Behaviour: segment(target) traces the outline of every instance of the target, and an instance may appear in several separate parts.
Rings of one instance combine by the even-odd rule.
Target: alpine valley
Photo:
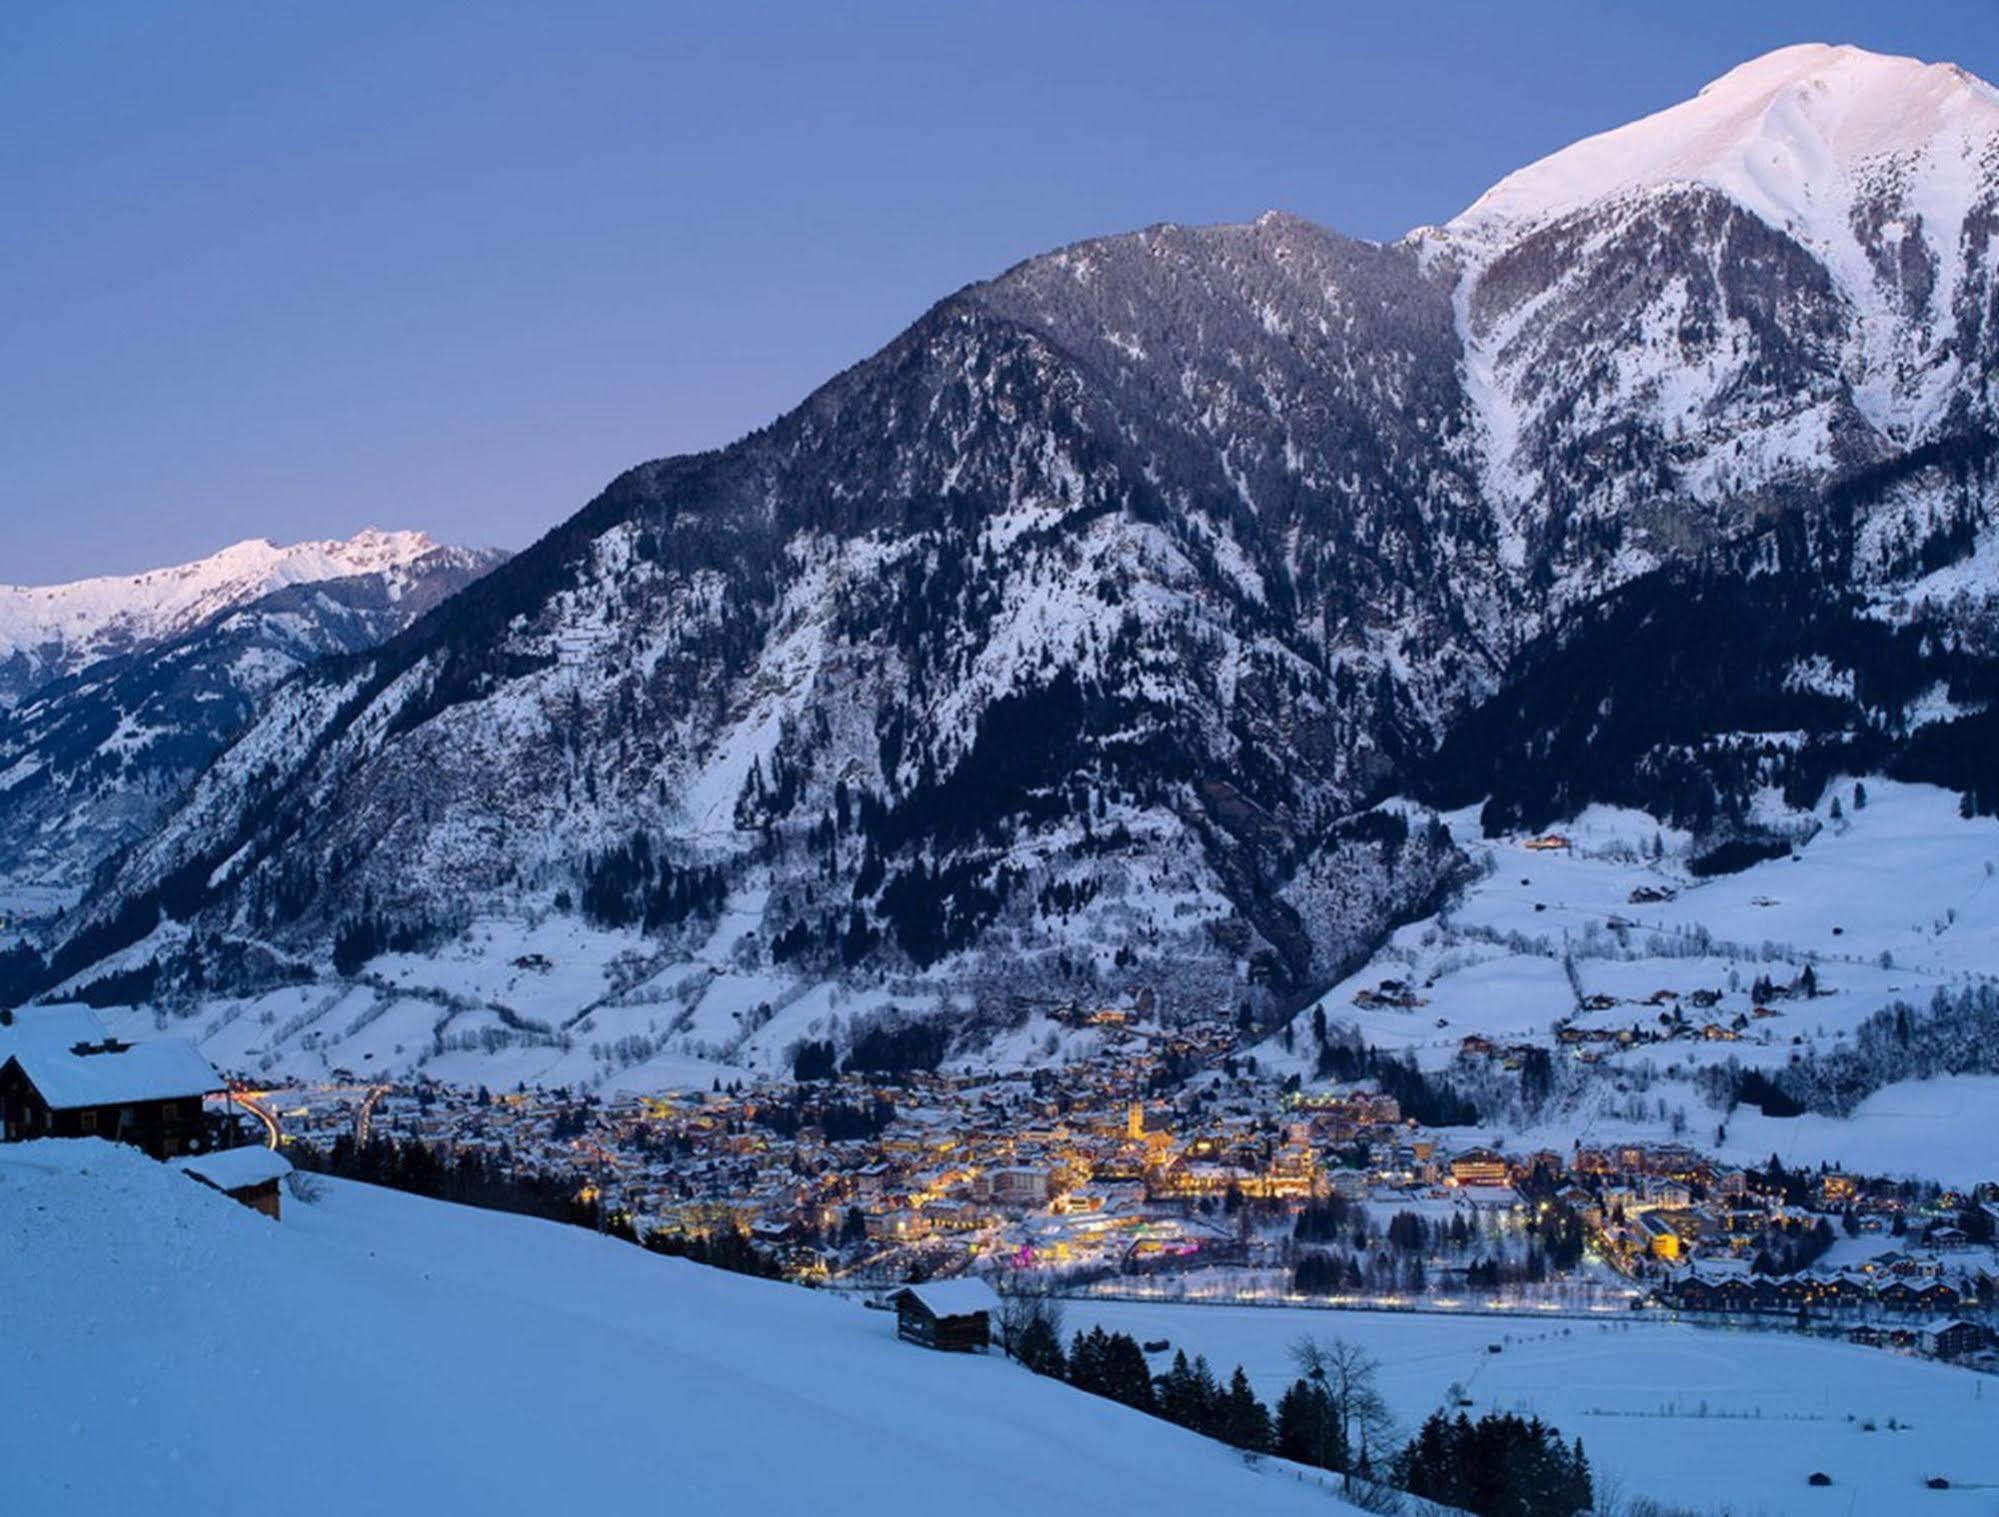
[[[1490,836],[1561,826],[1593,806],[1619,807],[1689,881],[1808,847],[1856,776],[1981,830],[1999,802],[1999,387],[1999,91],[1954,67],[1811,44],[1747,62],[1679,106],[1570,147],[1503,180],[1455,220],[1376,245],[1274,211],[1245,226],[1160,226],[1056,250],[952,295],[787,415],[721,451],[644,463],[506,563],[406,543],[350,577],[241,578],[196,621],[159,608],[23,651],[0,736],[0,849],[9,872],[91,885],[7,961],[15,996],[136,1003],[240,1065],[307,1073],[360,1058],[346,1047],[386,1016],[409,1031],[368,1043],[373,1070],[410,1071],[451,1055],[456,1073],[642,1089],[700,1070],[788,1070],[801,1044],[901,1037],[956,1061],[1037,1062],[1051,1008],[1124,1005],[1273,1031],[1417,922],[1475,891]]]

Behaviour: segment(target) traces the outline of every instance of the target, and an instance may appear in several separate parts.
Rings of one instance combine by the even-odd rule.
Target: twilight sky
[[[1540,3],[983,3],[682,5],[621,0],[514,3],[6,0],[0,27],[0,582],[33,583],[174,562],[242,538],[343,536],[365,525],[422,527],[447,540],[522,547],[632,462],[730,442],[873,350],[949,291],[1063,242],[1162,221],[1242,220],[1279,206],[1352,234],[1385,239],[1453,215],[1500,175],[1572,140],[1674,102],[1744,58],[1790,42],[1822,39],[1952,61],[1999,79],[1999,0],[1673,0],[1672,4]]]

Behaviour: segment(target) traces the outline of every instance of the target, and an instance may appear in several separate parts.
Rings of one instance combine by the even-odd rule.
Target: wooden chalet
[[[204,1097],[224,1090],[224,1081],[192,1043],[174,1038],[128,1044],[109,1037],[97,1042],[80,1042],[61,1048],[32,1044],[16,1049],[0,1065],[0,1137],[12,1142],[45,1137],[101,1137],[138,1146],[158,1160],[203,1151],[216,1143],[215,1127],[204,1110]]]
[[[1933,1326],[1923,1331],[1921,1341],[1924,1351],[1940,1359],[1952,1360],[1965,1358],[1985,1348],[1990,1341],[1990,1335],[1982,1325],[1964,1320],[1955,1320]]]
[[[893,1298],[898,1320],[898,1335],[905,1340],[932,1349],[961,1352],[986,1352],[1002,1305],[997,1294],[985,1280],[964,1278],[903,1287]]]
[[[281,1182],[293,1167],[278,1151],[259,1144],[182,1157],[171,1162],[175,1168],[272,1220],[280,1220],[281,1202]]]

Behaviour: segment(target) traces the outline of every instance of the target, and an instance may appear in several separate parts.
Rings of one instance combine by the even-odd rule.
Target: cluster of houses
[[[248,1143],[228,1109],[226,1083],[191,1041],[167,1038],[128,1042],[109,1035],[94,1013],[78,1005],[13,1010],[0,1025],[0,1141],[17,1142],[48,1138],[96,1138],[129,1144],[274,1219],[280,1212],[279,1182],[291,1165],[272,1148]]]
[[[1198,1027],[1161,1041],[1114,1021],[1095,1024],[1107,1034],[1089,1060],[1032,1072],[759,1083],[735,1089],[595,1098],[558,1091],[469,1092],[438,1086],[294,1088],[276,1093],[288,1136],[322,1144],[355,1130],[359,1102],[370,1100],[376,1136],[419,1140],[447,1154],[469,1151],[513,1172],[567,1173],[642,1230],[694,1234],[740,1229],[800,1278],[899,1276],[961,1270],[973,1257],[1028,1268],[1189,1269],[1239,1256],[1243,1241],[1219,1214],[1236,1198],[1291,1201],[1437,1178],[1440,1155],[1405,1122],[1394,1097],[1367,1091],[1275,1102],[1271,1085],[1245,1079],[1149,1098],[1164,1064],[1201,1057]],[[1359,1145],[1373,1158],[1368,1170],[1329,1166],[1326,1153]],[[856,1119],[892,1108],[882,1125]]]
[[[1985,1322],[1959,1313],[1970,1301],[1990,1302],[1993,1277],[1989,1266],[1978,1271],[1984,1285],[1932,1272],[1934,1262],[1897,1253],[1852,1268],[1811,1269],[1780,1277],[1740,1268],[1740,1260],[1694,1261],[1657,1287],[1653,1298],[1661,1305],[1683,1312],[1748,1315],[1786,1314],[1833,1323],[1849,1342],[1925,1355],[1999,1373],[1999,1335]]]
[[[1938,1271],[1934,1261],[1900,1254],[1850,1267],[1827,1269],[1812,1267],[1792,1274],[1774,1276],[1749,1269],[1739,1260],[1695,1260],[1660,1284],[1654,1294],[1661,1303],[1679,1310],[1749,1313],[1785,1313],[1851,1310],[1873,1310],[1933,1316],[1954,1311],[1989,1294],[1995,1277],[1989,1267],[1953,1277]],[[1974,1277],[1983,1275],[1983,1290]]]
[[[1895,1231],[1910,1257],[1929,1257],[1951,1242],[1944,1216],[1915,1216],[1892,1191],[1869,1190],[1837,1172],[1818,1178],[1810,1206],[1770,1192],[1745,1171],[1673,1142],[1508,1153],[1490,1146],[1444,1146],[1438,1133],[1407,1122],[1393,1095],[1364,1088],[1280,1092],[1254,1075],[1205,1079],[1147,1099],[1157,1051],[1141,1038],[1112,1049],[1065,1068],[1024,1073],[830,1080],[597,1100],[538,1090],[476,1095],[437,1086],[293,1092],[284,1115],[290,1133],[321,1142],[354,1129],[357,1101],[372,1101],[377,1134],[421,1140],[444,1151],[479,1149],[496,1164],[571,1176],[643,1231],[746,1233],[797,1278],[891,1282],[995,1268],[1162,1273],[1268,1263],[1233,1214],[1239,1200],[1294,1206],[1334,1197],[1380,1209],[1429,1204],[1500,1214],[1511,1229],[1543,1204],[1564,1207],[1583,1223],[1597,1273],[1640,1289],[1661,1288],[1660,1303],[1701,1310],[1700,1294],[1664,1290],[1693,1261],[1754,1275],[1759,1253],[1832,1217],[1859,1240]],[[1975,1310],[1990,1292],[1974,1278],[1986,1256],[1973,1251],[1937,1279],[1905,1279],[1889,1255],[1872,1287],[1886,1308],[1923,1313]],[[1830,1299],[1817,1271],[1766,1275],[1777,1311]],[[893,1113],[856,1132],[855,1112]]]
[[[1478,1144],[1449,1147],[1405,1117],[1393,1095],[1371,1088],[1285,1089],[1234,1066],[1228,1025],[1164,1031],[1135,1013],[1081,1014],[1101,1034],[1088,1058],[1045,1070],[788,1081],[609,1099],[563,1091],[470,1092],[431,1084],[292,1086],[275,1093],[289,1140],[320,1143],[364,1131],[480,1156],[501,1170],[563,1176],[644,1231],[746,1233],[797,1278],[948,1279],[995,1267],[1147,1273],[1245,1264],[1256,1240],[1233,1216],[1248,1200],[1292,1208],[1333,1198],[1401,1207],[1431,1201],[1522,1217],[1557,1207],[1580,1221],[1598,1270],[1675,1311],[1829,1315],[1895,1346],[1973,1361],[1993,1350],[1980,1321],[1999,1293],[1999,1255],[1955,1224],[1981,1203],[1999,1224],[1991,1195],[1924,1198],[1837,1172],[1788,1177],[1785,1186],[1677,1143],[1582,1146],[1517,1154]],[[0,1137],[98,1137],[129,1143],[275,1218],[286,1161],[274,1148],[244,1142],[224,1080],[191,1043],[169,1038],[124,1043],[80,1007],[25,1010],[0,1027]],[[898,1301],[906,1334],[957,1347],[972,1311],[941,1296]],[[1504,1058],[1507,1050],[1484,1045],[1467,1054]]]

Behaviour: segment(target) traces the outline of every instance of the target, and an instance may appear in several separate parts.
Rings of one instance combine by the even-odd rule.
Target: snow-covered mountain
[[[439,548],[422,532],[368,529],[347,540],[311,541],[281,547],[265,539],[245,540],[200,560],[128,576],[108,576],[48,586],[0,586],[0,709],[14,704],[35,687],[106,657],[139,652],[192,630],[222,613],[282,588],[367,574],[392,576]]]
[[[373,648],[501,560],[497,551],[435,546],[420,533],[367,533],[347,543],[304,544],[287,550],[247,543],[196,565],[139,576],[120,610],[106,580],[7,595],[50,597],[38,607],[61,605],[71,641],[36,643],[44,672],[67,669],[28,689],[10,709],[0,709],[0,901],[73,897],[110,853],[142,837],[222,746],[248,723],[281,681],[325,656]],[[10,637],[30,618],[10,622]]]
[[[1567,148],[1502,180],[1450,224],[1417,240],[1453,268],[1468,387],[1484,441],[1486,483],[1516,553],[1582,504],[1592,525],[1638,513],[1663,493],[1681,513],[1752,509],[1771,492],[1894,456],[1927,440],[1990,426],[1994,391],[1994,184],[1999,171],[1999,91],[1957,68],[1818,44],[1784,49],[1738,67],[1680,105]],[[1635,569],[1662,556],[1640,541]],[[1603,473],[1619,475],[1621,487],[1599,488]]]
[[[1772,786],[1808,805],[1833,772],[1880,772],[1956,785],[1986,807],[1999,663],[1993,461],[1999,114],[1993,90],[1954,68],[1806,47],[1747,64],[1682,106],[1570,149],[1505,181],[1454,222],[1374,246],[1275,213],[1234,228],[1160,227],[1051,252],[954,295],[793,412],[724,451],[638,466],[565,524],[399,640],[291,684],[68,924],[50,980],[113,956],[159,960],[168,990],[184,943],[236,944],[275,977],[435,949],[491,915],[642,938],[612,990],[634,1039],[736,1058],[768,1032],[838,1034],[834,1009],[952,1006],[987,1028],[1050,1000],[1158,989],[1182,1008],[1297,1006],[1448,889],[1465,859],[1446,829],[1383,800],[1493,801],[1500,821],[1537,821],[1600,797],[1643,806],[1716,840],[1755,824],[1751,799]]]

